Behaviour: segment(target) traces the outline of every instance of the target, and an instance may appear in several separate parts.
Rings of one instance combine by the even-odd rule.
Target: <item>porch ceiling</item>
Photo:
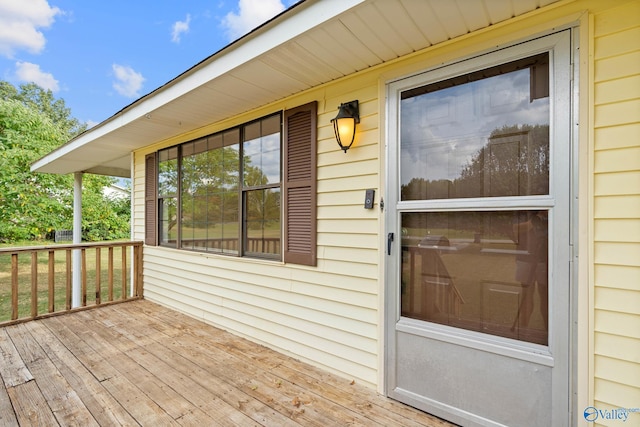
[[[125,107],[111,117],[34,163],[32,171],[61,174],[83,172],[125,177],[131,176],[131,151],[135,150],[234,116],[314,87],[534,10],[560,0],[305,0],[293,6],[280,15],[196,65],[166,84]]]

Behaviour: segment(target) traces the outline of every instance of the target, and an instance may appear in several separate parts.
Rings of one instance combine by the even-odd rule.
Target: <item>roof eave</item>
[[[165,84],[133,102],[102,122],[84,132],[57,149],[44,156],[32,164],[31,172],[63,174],[79,172],[102,174],[117,174],[113,176],[130,176],[130,165],[125,167],[111,167],[99,165],[104,159],[91,159],[89,155],[85,160],[63,161],[63,158],[97,140],[113,133],[134,121],[152,117],[154,111],[166,105],[239,67],[284,44],[301,34],[335,17],[367,0],[302,0],[244,36],[231,43]],[[129,152],[148,145],[148,141],[128,141]],[[117,156],[122,166],[124,157]],[[181,129],[182,133],[191,129]],[[233,111],[229,116],[238,113]]]

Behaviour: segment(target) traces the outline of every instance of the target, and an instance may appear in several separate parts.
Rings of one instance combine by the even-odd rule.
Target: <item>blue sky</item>
[[[159,87],[293,4],[296,0],[116,0],[103,1],[91,0],[0,0],[0,78],[17,86],[23,83],[34,82],[46,89],[52,90],[56,98],[62,98],[70,109],[72,116],[91,125],[101,122],[135,100]]]

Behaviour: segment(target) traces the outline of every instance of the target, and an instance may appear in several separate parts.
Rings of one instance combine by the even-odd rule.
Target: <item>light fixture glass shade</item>
[[[336,139],[341,149],[346,153],[353,143],[355,138],[356,128],[356,124],[360,122],[359,113],[359,105],[357,100],[342,104],[341,103],[337,116],[331,120],[334,128]]]
[[[333,121],[335,135],[340,148],[346,152],[351,146],[355,138],[355,124],[356,122],[354,118],[340,118]]]

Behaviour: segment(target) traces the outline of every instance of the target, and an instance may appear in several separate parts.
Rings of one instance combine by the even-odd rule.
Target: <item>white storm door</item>
[[[388,85],[389,121],[387,210],[385,218],[390,239],[387,258],[386,297],[386,389],[389,396],[462,425],[561,426],[569,424],[570,261],[571,127],[571,32],[565,31],[393,82]]]

